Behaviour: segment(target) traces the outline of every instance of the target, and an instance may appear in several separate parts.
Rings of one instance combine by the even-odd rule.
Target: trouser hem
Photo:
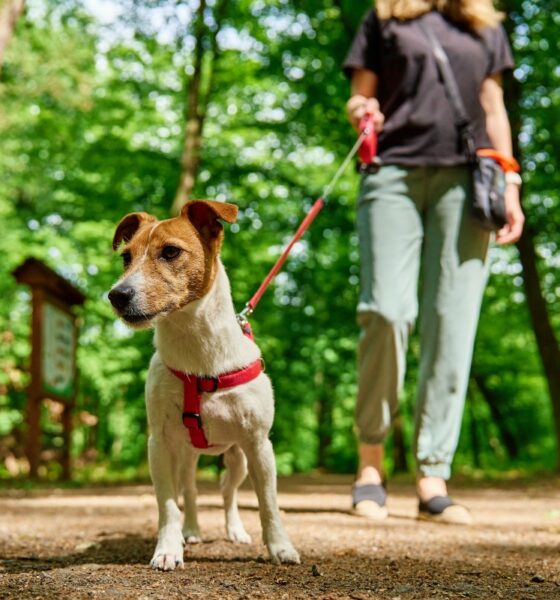
[[[358,432],[357,436],[360,443],[371,445],[383,445],[387,437],[387,433],[383,433],[375,435],[363,434]]]
[[[419,464],[417,467],[417,475],[421,477],[434,477],[441,478],[445,480],[449,480],[451,476],[451,466],[447,464],[439,463],[441,464]]]

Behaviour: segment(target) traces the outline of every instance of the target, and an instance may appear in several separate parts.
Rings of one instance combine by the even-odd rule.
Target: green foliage
[[[0,408],[0,458],[21,457],[29,326],[28,292],[17,288],[9,272],[29,254],[44,260],[86,292],[78,354],[80,382],[73,453],[81,472],[99,478],[98,465],[109,465],[107,473],[145,473],[146,430],[143,389],[151,348],[150,333],[131,333],[116,322],[105,295],[120,273],[120,261],[109,248],[115,223],[128,211],[145,210],[166,217],[177,186],[184,127],[185,90],[192,67],[192,35],[189,17],[197,3],[164,1],[114,2],[121,15],[104,25],[75,1],[32,0],[26,16],[19,23],[0,79],[0,216],[3,226],[0,242]],[[339,68],[358,22],[370,3],[326,0],[280,2],[230,1],[222,30],[211,100],[207,111],[201,166],[193,196],[226,199],[241,206],[239,223],[228,230],[223,254],[239,309],[251,295],[355,139],[343,116],[348,87]],[[281,473],[321,468],[348,472],[354,467],[353,409],[355,394],[356,302],[359,270],[354,220],[357,176],[348,170],[310,232],[299,244],[252,320],[275,387],[277,408],[273,437]],[[500,400],[505,426],[517,443],[517,455],[507,455],[503,435],[478,388],[473,383],[458,458],[459,464],[504,468],[513,464],[550,465],[555,452],[549,404],[521,288],[520,267],[515,250],[496,250],[473,368]],[[526,2],[514,16],[518,77],[523,83],[523,134],[530,219],[538,227],[543,283],[559,331],[558,241],[559,166],[554,144],[559,135],[559,73],[553,62],[558,50],[556,30],[535,2]],[[408,382],[403,401],[406,446],[411,447],[417,341],[413,339]],[[62,430],[51,410],[44,411],[45,447],[56,449]],[[214,23],[211,4],[207,22]]]

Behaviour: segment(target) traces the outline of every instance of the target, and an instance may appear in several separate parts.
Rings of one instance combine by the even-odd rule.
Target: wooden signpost
[[[28,391],[26,452],[29,463],[31,477],[37,477],[41,450],[41,430],[40,426],[41,402],[48,398],[63,404],[62,414],[63,442],[61,459],[62,479],[69,479],[71,470],[70,457],[70,450],[72,427],[72,414],[76,393],[76,359],[77,333],[76,318],[72,311],[72,306],[84,304],[85,296],[80,291],[42,262],[34,258],[29,258],[12,272],[18,283],[30,285],[32,291],[31,380]]]

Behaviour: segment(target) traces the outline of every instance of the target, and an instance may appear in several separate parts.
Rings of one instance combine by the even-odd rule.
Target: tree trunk
[[[342,0],[334,0],[334,5],[339,9],[340,19],[345,32],[348,39],[351,40],[356,32],[356,29],[353,24],[348,17],[346,12],[344,9]]]
[[[9,44],[14,32],[15,26],[19,18],[22,14],[25,6],[25,0],[0,0],[0,74],[3,66],[5,52]]]
[[[492,418],[500,433],[500,437],[505,447],[510,459],[515,459],[519,453],[518,445],[514,435],[507,426],[501,406],[501,399],[499,394],[498,394],[488,386],[486,378],[479,374],[473,372],[472,376],[482,396],[485,400],[490,410]]]
[[[473,464],[478,470],[481,466],[481,456],[479,439],[475,411],[475,403],[476,397],[472,389],[472,385],[468,386],[467,405],[469,409],[469,419],[470,431],[471,447],[473,455]]]
[[[393,430],[393,450],[394,472],[397,473],[408,473],[408,465],[405,440],[402,424],[402,418],[400,414],[395,419],[392,426]]]
[[[204,23],[204,14],[207,5],[205,0],[200,0],[195,28],[195,43],[194,72],[187,85],[187,103],[185,133],[181,164],[181,170],[179,182],[172,207],[172,214],[179,214],[181,209],[190,197],[195,184],[200,162],[200,151],[207,108],[211,98],[213,91],[215,65],[218,54],[217,39],[229,0],[222,0],[214,10],[215,27],[211,32]],[[203,94],[203,64],[207,64],[208,74],[206,92]],[[208,45],[208,50],[204,51],[205,41]]]
[[[176,215],[187,201],[192,192],[194,185],[199,162],[199,155],[203,126],[199,108],[202,80],[202,66],[204,54],[204,43],[206,28],[204,21],[204,13],[206,9],[206,0],[200,0],[195,28],[195,44],[194,69],[193,74],[187,84],[187,101],[185,135],[181,163],[181,170],[179,183],[172,207],[172,213]]]
[[[530,228],[527,228],[517,245],[520,253],[520,257],[523,268],[523,279],[527,301],[538,348],[540,354],[550,396],[555,427],[557,448],[557,466],[560,466],[560,346],[551,322],[547,304],[541,289],[537,265],[537,258],[534,240]]]
[[[557,455],[557,466],[560,467],[560,345],[551,322],[548,305],[542,293],[538,268],[538,259],[535,246],[534,236],[529,223],[525,227],[524,234],[517,244],[523,269],[523,279],[528,308],[549,391],[553,414],[556,435]],[[512,129],[514,154],[521,163],[522,157],[519,142],[519,136],[521,125],[521,91],[519,82],[510,75],[505,79],[506,97],[510,100],[508,104]],[[509,18],[506,23],[506,28],[511,38],[514,25]],[[514,3],[510,1],[506,3],[506,8],[510,13]]]
[[[328,389],[324,389],[318,400],[317,418],[318,424],[318,444],[317,467],[323,469],[327,467],[327,460],[328,450],[332,444],[333,422],[333,417],[332,388]]]

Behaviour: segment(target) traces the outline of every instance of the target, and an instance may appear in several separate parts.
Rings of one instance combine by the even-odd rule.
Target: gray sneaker
[[[384,484],[368,484],[360,485],[354,484],[352,488],[352,514],[374,520],[382,520],[388,517],[388,510],[386,506],[386,492]]]

